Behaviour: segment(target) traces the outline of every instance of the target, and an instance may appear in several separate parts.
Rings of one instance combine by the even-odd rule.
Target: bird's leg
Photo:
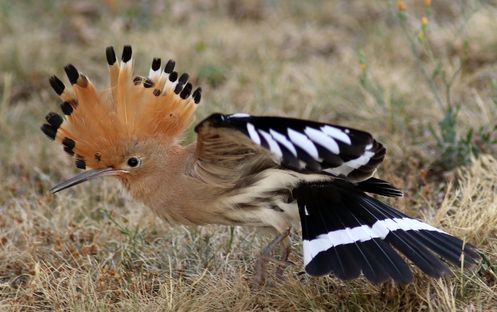
[[[281,262],[278,267],[276,273],[276,277],[282,280],[284,271],[288,266],[294,264],[288,260],[291,250],[290,240],[288,234],[281,242],[282,252],[280,262]]]
[[[264,248],[260,256],[257,261],[256,265],[256,269],[255,282],[260,285],[264,283],[265,279],[266,267],[267,262],[270,261],[276,263],[281,266],[286,267],[288,266],[287,259],[289,252],[289,241],[288,237],[290,233],[290,226],[287,230],[279,235]],[[270,252],[281,242],[283,242],[285,250],[284,251],[282,260],[278,260],[270,257]]]

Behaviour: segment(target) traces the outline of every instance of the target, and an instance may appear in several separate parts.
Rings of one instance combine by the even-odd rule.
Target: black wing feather
[[[241,132],[254,143],[262,146],[272,153],[281,166],[298,171],[324,172],[338,176],[345,176],[355,181],[361,181],[371,176],[385,155],[385,148],[367,132],[340,126],[292,118],[252,116],[244,114],[236,114],[230,115],[214,114],[200,122],[195,129],[198,133],[201,127],[207,124],[212,127],[230,128]]]
[[[357,185],[361,190],[365,192],[372,193],[384,196],[395,197],[400,197],[404,194],[398,189],[386,181],[376,178],[372,177],[364,181],[359,182]]]

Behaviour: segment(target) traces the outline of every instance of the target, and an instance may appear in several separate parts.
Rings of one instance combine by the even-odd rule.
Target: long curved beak
[[[86,181],[93,179],[97,177],[106,176],[113,176],[118,175],[123,173],[127,173],[127,171],[113,168],[109,167],[110,168],[106,168],[94,169],[88,170],[68,179],[61,182],[56,185],[49,190],[53,194],[68,188],[79,184]]]

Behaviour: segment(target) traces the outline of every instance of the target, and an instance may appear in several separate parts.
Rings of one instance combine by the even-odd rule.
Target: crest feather
[[[200,99],[201,89],[199,88],[192,92],[192,84],[188,82],[188,74],[183,74],[178,80],[178,74],[174,71],[175,61],[169,60],[161,69],[161,60],[154,57],[148,77],[133,76],[132,46],[124,46],[121,61],[117,60],[113,46],[106,49],[110,87],[102,91],[98,91],[89,78],[79,72],[71,63],[64,68],[71,85],[68,89],[60,79],[53,75],[49,80],[50,84],[62,101],[61,108],[64,118],[55,113],[49,113],[46,118],[47,123],[42,126],[42,131],[48,136],[63,145],[65,151],[76,158],[76,167],[81,168],[99,168],[119,165],[125,152],[125,147],[127,143],[154,137],[161,137],[165,140],[174,140],[193,122],[192,116]]]

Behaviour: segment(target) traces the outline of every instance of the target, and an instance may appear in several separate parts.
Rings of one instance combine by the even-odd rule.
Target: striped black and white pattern
[[[379,163],[383,160],[386,149],[367,132],[339,126],[291,118],[250,116],[246,114],[237,114],[227,115],[215,114],[206,119],[212,122],[213,126],[234,128],[245,134],[251,141],[268,149],[283,166],[295,170],[308,170],[316,172],[323,171],[338,176],[345,176],[351,179],[361,181],[371,176]]]
[[[155,81],[159,80],[161,75],[162,75],[161,63],[161,59],[159,58],[154,58],[152,62],[151,67],[149,71],[148,78],[154,81]]]
[[[371,281],[377,283],[392,279],[399,283],[409,283],[412,279],[411,270],[397,252],[398,250],[423,271],[433,277],[438,277],[449,270],[446,264],[439,259],[442,258],[456,265],[460,264],[461,254],[464,254],[464,264],[474,264],[479,257],[475,250],[461,240],[418,220],[409,217],[387,205],[365,194],[354,184],[339,179],[335,181],[300,185],[294,193],[298,203],[302,227],[304,258],[305,269],[308,274],[316,276],[332,273],[342,279],[354,279],[362,273]]]

